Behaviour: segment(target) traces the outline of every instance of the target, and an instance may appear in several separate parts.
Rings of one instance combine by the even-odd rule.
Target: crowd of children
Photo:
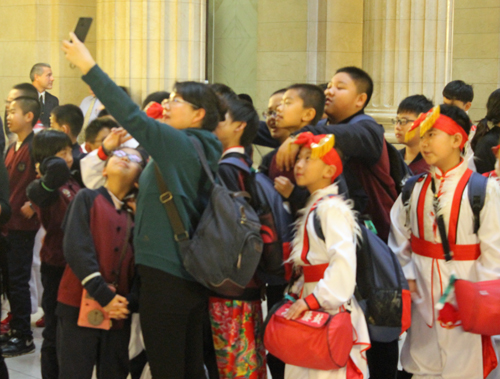
[[[397,143],[405,146],[398,151],[384,139],[384,128],[364,112],[375,88],[369,74],[356,67],[339,68],[325,89],[311,84],[295,84],[272,93],[262,122],[248,96],[238,96],[227,86],[178,81],[170,93],[156,92],[145,99],[142,109],[102,71],[75,34],[62,46],[68,60],[83,72],[83,80],[90,86],[92,112],[97,99],[104,108],[96,118],[72,104],[58,106],[50,112],[50,128],[34,133],[41,114],[38,90],[27,82],[13,87],[7,98],[5,124],[13,142],[6,146],[4,165],[0,164],[0,265],[11,314],[8,327],[0,337],[2,357],[11,357],[35,351],[31,326],[30,280],[35,236],[41,227],[45,233],[40,251],[44,320],[41,366],[43,379],[90,379],[95,369],[98,378],[180,378],[266,379],[269,371],[273,379],[380,378],[486,378],[498,363],[491,337],[464,331],[454,294],[448,294],[456,278],[473,282],[500,280],[500,198],[498,152],[500,133],[500,89],[493,92],[488,99],[486,116],[474,127],[467,114],[473,100],[473,87],[457,79],[443,89],[443,104],[437,105],[421,94],[409,96],[400,103],[393,121]],[[269,225],[262,223],[261,235],[265,245],[278,244],[284,271],[268,273],[261,264],[240,296],[227,296],[207,290],[185,269],[177,235],[162,203],[174,202],[188,233],[193,233],[209,200],[211,188],[193,144],[193,138],[202,145],[210,169],[230,191],[252,193],[250,203],[262,220],[273,207],[255,193],[265,187],[288,216],[287,226],[294,238],[290,245]],[[396,254],[412,295],[411,324],[401,349],[399,338],[371,334],[364,304],[357,290],[357,249],[361,236],[359,218]],[[353,332],[349,357],[342,367],[329,370],[293,364],[266,353],[263,299],[267,299],[267,314],[273,314],[288,298],[292,303],[283,318],[307,324],[310,311],[324,311],[332,321],[339,314],[349,312]],[[272,185],[260,188],[253,168],[252,144],[273,149],[261,159],[259,170]],[[469,198],[471,182],[484,173],[483,205],[477,210]],[[128,344],[135,329],[142,333],[146,352],[131,361]],[[4,360],[0,358],[0,378],[9,378]],[[167,194],[160,190],[161,177],[168,186]],[[132,323],[132,313],[139,313],[141,323]],[[395,166],[407,168],[397,175]]]

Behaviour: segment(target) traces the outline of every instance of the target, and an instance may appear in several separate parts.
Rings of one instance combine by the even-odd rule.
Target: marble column
[[[390,118],[394,117],[400,101],[411,94],[423,94],[438,103],[442,102],[442,90],[445,84],[450,81],[452,72],[453,0],[366,0],[364,11],[363,68],[373,76],[375,90],[367,112],[375,116],[384,126],[389,125]]]
[[[151,92],[162,90],[170,91],[175,81],[205,81],[206,27],[206,0],[97,0],[97,60],[106,72],[120,85],[128,87],[134,100],[140,102]]]

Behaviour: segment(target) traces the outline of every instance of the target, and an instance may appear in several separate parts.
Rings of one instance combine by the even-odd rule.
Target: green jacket
[[[201,182],[202,166],[193,145],[188,136],[194,136],[201,142],[212,171],[216,172],[222,149],[221,144],[212,132],[194,128],[179,130],[150,118],[96,65],[82,78],[90,87],[109,112],[141,145],[158,165],[163,177],[174,197],[175,202],[185,225],[196,225],[205,206],[210,186],[208,179]],[[163,205],[159,201],[160,192],[157,186],[153,162],[149,162],[140,177],[134,235],[135,263],[159,269],[173,275],[190,280],[195,280],[184,268],[177,243],[174,239],[173,231]]]

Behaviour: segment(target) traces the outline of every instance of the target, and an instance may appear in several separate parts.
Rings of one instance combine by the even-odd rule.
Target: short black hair
[[[34,114],[33,115],[32,126],[35,126],[40,116],[41,111],[41,107],[39,101],[35,98],[28,96],[20,96],[12,100],[18,103],[24,115],[30,112]]]
[[[475,151],[476,147],[479,142],[490,130],[490,126],[487,125],[490,123],[497,126],[500,122],[500,89],[497,89],[491,93],[489,97],[486,105],[487,111],[486,116],[477,123],[477,128],[473,138],[471,142],[471,148]]]
[[[452,119],[465,131],[467,135],[469,135],[472,124],[470,119],[466,112],[461,109],[453,105],[441,104],[440,107],[440,113]]]
[[[163,100],[168,99],[169,99],[170,93],[166,91],[158,91],[150,94],[146,97],[142,104],[142,109],[143,109],[151,102],[155,102],[161,104]]]
[[[310,124],[315,126],[322,117],[324,112],[325,104],[325,95],[321,88],[316,85],[303,83],[299,83],[288,87],[288,90],[296,90],[299,96],[303,101],[304,108],[313,108],[316,113],[314,118]]]
[[[455,80],[448,83],[444,88],[442,93],[444,97],[450,100],[456,100],[460,101],[464,103],[472,102],[474,98],[474,93],[472,85],[467,84],[461,80]]]
[[[184,82],[176,82],[174,86],[174,92],[180,95],[185,100],[189,102],[198,108],[203,108],[205,111],[205,116],[203,119],[201,128],[210,131],[214,131],[218,124],[222,113],[223,115],[223,104],[212,88],[205,84],[192,81],[186,81]]]
[[[110,116],[110,115],[107,109],[105,108],[103,109],[101,109],[98,114],[98,118],[106,116]]]
[[[84,121],[84,116],[82,110],[78,106],[71,104],[67,104],[55,107],[51,112],[57,123],[61,125],[68,125],[70,132],[73,137],[77,137],[80,133],[82,129]]]
[[[100,117],[93,120],[88,125],[85,130],[85,141],[88,142],[93,143],[101,130],[108,127],[111,131],[112,128],[118,128],[119,125],[113,118],[106,116],[103,117]]]
[[[258,114],[253,105],[246,101],[238,99],[229,99],[227,102],[228,112],[232,120],[235,121],[246,122],[246,126],[242,135],[240,139],[240,144],[244,147],[248,146],[252,143],[256,136],[259,126],[259,119]]]
[[[421,113],[425,113],[431,110],[434,105],[432,101],[423,95],[413,95],[407,97],[401,101],[399,105],[397,110],[397,114],[404,113],[415,113],[417,116]]]
[[[363,70],[357,67],[351,66],[347,66],[349,67],[344,67],[337,70],[336,74],[340,73],[344,73],[348,74],[355,83],[359,94],[366,93],[367,95],[367,99],[363,107],[364,108],[367,106],[371,99],[373,92],[374,86],[373,81],[369,74]]]
[[[52,129],[45,129],[36,134],[33,139],[32,146],[32,153],[35,163],[42,163],[44,159],[55,155],[62,150],[68,147],[72,148],[72,142],[68,135],[61,131],[56,130]]]
[[[253,100],[251,96],[245,93],[240,93],[242,94],[238,94],[238,98],[241,100],[246,101],[252,104],[253,106]]]
[[[37,100],[39,100],[38,92],[36,88],[30,83],[21,83],[12,87],[12,88],[21,92],[20,96],[24,96],[31,97]]]
[[[238,96],[234,91],[233,89],[226,85],[222,83],[214,83],[209,85],[210,88],[217,94],[221,96],[225,99],[234,99],[238,98]]]

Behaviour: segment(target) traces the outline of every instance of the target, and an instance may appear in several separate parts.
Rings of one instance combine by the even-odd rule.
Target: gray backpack
[[[212,184],[210,191],[210,198],[197,226],[191,236],[185,227],[180,216],[172,195],[163,179],[159,167],[155,164],[157,182],[161,194],[160,199],[165,208],[173,229],[175,239],[178,243],[183,262],[185,268],[199,283],[221,295],[234,297],[241,295],[255,273],[263,252],[263,242],[260,235],[260,226],[259,218],[246,199],[249,195],[245,192],[233,192],[227,189],[221,179],[216,182],[208,164],[201,144],[197,139],[190,137],[199,157],[205,173]]]

